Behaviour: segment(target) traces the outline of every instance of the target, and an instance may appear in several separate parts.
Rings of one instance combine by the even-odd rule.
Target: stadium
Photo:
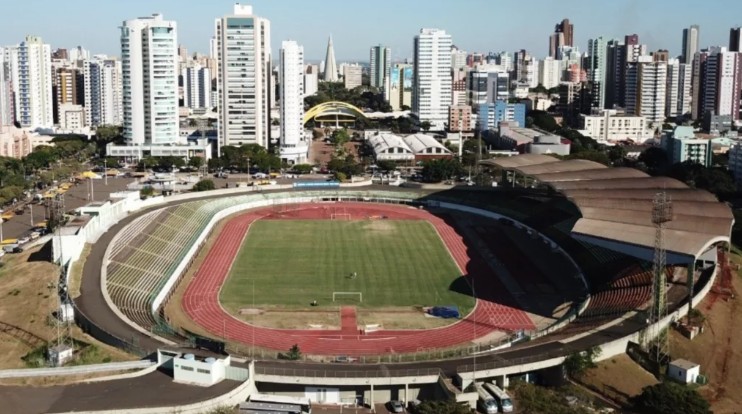
[[[170,197],[118,211],[109,225],[94,228],[96,241],[83,266],[81,295],[74,299],[76,323],[99,340],[143,356],[163,348],[182,349],[197,346],[247,359],[262,390],[304,395],[309,386],[338,386],[340,398],[361,392],[366,403],[396,396],[407,401],[424,394],[426,386],[452,377],[462,391],[473,378],[493,378],[505,386],[510,376],[547,372],[573,353],[600,346],[603,359],[625,352],[630,343],[642,344],[679,319],[710,291],[733,224],[731,210],[708,193],[667,178],[654,178],[634,169],[610,168],[585,160],[560,161],[548,156],[528,155],[484,161],[482,165],[503,178],[497,189],[458,187],[445,189],[399,188],[355,184],[351,186],[299,185],[252,191],[240,188]],[[667,314],[651,315],[653,299],[653,263],[656,251],[663,251]],[[671,200],[672,214],[658,226],[652,216],[658,193]],[[434,308],[459,312],[458,320],[425,316]],[[280,361],[294,344],[302,351],[302,361]],[[74,236],[64,239],[65,254],[76,255]],[[657,227],[664,236],[657,250]]]

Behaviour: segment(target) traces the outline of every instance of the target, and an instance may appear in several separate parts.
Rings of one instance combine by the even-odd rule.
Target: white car
[[[30,238],[28,237],[23,237],[18,239],[18,244],[24,244],[29,242],[30,240]]]

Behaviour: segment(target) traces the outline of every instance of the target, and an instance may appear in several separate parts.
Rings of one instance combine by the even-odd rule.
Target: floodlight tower
[[[653,358],[660,363],[669,356],[669,336],[666,330],[659,326],[659,322],[667,316],[666,259],[666,253],[664,241],[664,230],[667,223],[672,221],[673,215],[672,202],[664,191],[656,194],[653,201],[652,222],[655,227],[655,233],[652,300],[650,312],[650,323],[653,327],[648,344],[648,350]]]

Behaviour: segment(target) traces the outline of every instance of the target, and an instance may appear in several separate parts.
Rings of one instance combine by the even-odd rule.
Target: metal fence
[[[266,375],[296,377],[327,378],[388,378],[409,377],[436,376],[440,375],[441,370],[437,368],[423,369],[389,369],[386,367],[379,367],[378,369],[356,370],[350,370],[340,369],[334,370],[330,367],[326,370],[297,369],[293,368],[286,368],[263,366],[256,364],[255,373],[259,375]]]

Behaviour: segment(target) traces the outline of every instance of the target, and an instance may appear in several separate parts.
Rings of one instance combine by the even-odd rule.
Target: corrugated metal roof
[[[654,247],[656,229],[651,219],[654,199],[658,193],[664,192],[672,202],[673,219],[665,225],[665,246],[668,252],[696,257],[716,242],[729,242],[734,219],[731,209],[709,192],[690,188],[684,183],[668,177],[651,177],[638,170],[627,168],[612,168],[587,160],[576,160],[560,161],[553,157],[529,154],[507,158],[490,159],[481,164],[494,166],[532,177],[564,194],[578,207],[582,216],[574,225],[573,234],[649,248]]]

